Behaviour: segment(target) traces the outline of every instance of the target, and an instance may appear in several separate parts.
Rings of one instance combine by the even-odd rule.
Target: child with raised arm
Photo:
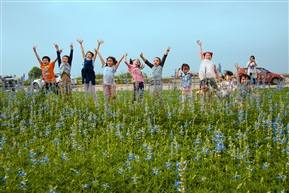
[[[162,76],[162,72],[165,61],[169,52],[171,48],[169,46],[166,50],[165,54],[163,56],[162,61],[159,57],[155,57],[153,61],[153,64],[148,61],[143,55],[143,53],[140,54],[141,59],[152,69],[152,73],[150,79],[150,91],[151,97],[153,97],[157,96],[161,97],[162,87],[163,83]]]
[[[133,104],[137,97],[138,95],[140,99],[141,98],[143,97],[144,87],[144,80],[141,71],[144,67],[144,65],[141,65],[140,60],[138,59],[133,59],[135,60],[130,59],[130,63],[128,63],[126,58],[127,54],[125,54],[124,57],[124,63],[126,64],[131,75],[133,80],[133,86],[134,90],[133,99]]]
[[[81,48],[82,56],[84,60],[83,67],[81,71],[82,75],[82,83],[84,84],[85,88],[85,103],[89,102],[88,101],[88,97],[89,91],[90,90],[93,96],[95,105],[96,107],[98,103],[97,100],[97,98],[95,90],[96,81],[95,80],[95,76],[94,65],[97,54],[98,51],[100,46],[103,42],[102,40],[98,40],[98,46],[94,51],[96,52],[94,53],[90,51],[87,51],[85,55],[84,49],[82,44],[83,42],[83,40],[77,40],[79,43]]]
[[[111,98],[115,98],[116,96],[116,86],[114,78],[114,75],[118,68],[120,64],[124,57],[124,55],[117,61],[114,56],[113,58],[112,56],[107,57],[106,62],[104,60],[100,52],[97,52],[101,61],[103,69],[103,90],[105,97],[105,98],[108,102]]]
[[[180,89],[182,92],[182,110],[184,110],[185,102],[187,97],[192,97],[192,77],[196,75],[196,74],[189,71],[190,70],[190,66],[188,64],[184,63],[185,64],[182,64],[181,68],[178,68],[177,74],[177,78],[179,78],[181,77],[182,79],[180,83]],[[183,74],[180,76],[179,72],[181,69]]]
[[[213,52],[204,52],[203,54],[202,47],[202,43],[199,39],[197,42],[200,48],[200,57],[201,63],[199,71],[200,87],[202,84],[204,85],[208,83],[208,85],[212,87],[216,92],[218,89],[216,81],[216,77],[218,80],[220,79],[216,66],[212,61]]]
[[[58,44],[55,44],[55,46],[57,53],[58,62],[59,70],[61,78],[59,85],[62,96],[66,97],[67,96],[71,98],[72,97],[71,78],[70,79],[71,73],[71,68],[73,56],[73,45],[71,42],[70,47],[70,55],[65,55],[61,58],[60,52]]]
[[[33,50],[42,70],[42,79],[45,82],[42,88],[42,89],[46,89],[46,91],[52,90],[53,91],[57,94],[58,94],[57,87],[58,87],[56,83],[56,78],[54,72],[55,63],[57,59],[57,58],[51,62],[50,61],[50,57],[46,56],[43,56],[41,60],[37,52],[37,47],[35,46],[34,45]]]

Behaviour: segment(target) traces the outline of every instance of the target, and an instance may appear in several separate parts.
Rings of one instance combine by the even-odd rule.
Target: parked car
[[[279,83],[283,81],[285,81],[285,77],[282,75],[275,73],[271,72],[265,68],[261,67],[258,67],[256,68],[257,72],[257,82],[258,80],[259,84],[266,83],[264,84],[269,84],[269,83],[277,85]],[[241,68],[239,72],[239,75],[243,74],[247,74],[248,72],[248,68]]]
[[[10,90],[15,91],[15,89],[17,82],[12,76],[3,76],[5,77],[0,76],[0,84],[1,90]]]
[[[40,79],[36,79],[32,82],[31,86],[32,85],[34,89],[37,89],[42,87],[45,82],[44,80]],[[55,73],[56,81],[57,85],[60,81],[61,79],[61,77],[59,73]],[[71,77],[71,85],[74,87],[76,84],[76,79],[75,77]]]

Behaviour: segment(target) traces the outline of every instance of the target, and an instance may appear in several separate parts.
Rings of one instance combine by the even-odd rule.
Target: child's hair
[[[161,59],[158,57],[154,57],[157,58],[161,63]]]
[[[65,57],[68,58],[68,62],[70,59],[71,58],[67,55],[65,55],[61,58]]]
[[[226,70],[225,69],[225,73],[220,77],[224,80],[226,76],[233,76],[234,75],[233,72]]]
[[[183,63],[181,67],[182,71],[185,66],[188,67],[189,71],[190,70],[190,66],[188,64],[184,63]]]
[[[46,56],[44,56],[43,55],[42,60],[45,59],[47,59],[49,63],[50,61],[50,57]]]
[[[139,59],[131,59],[130,57],[129,63],[132,65],[135,60],[138,60],[141,65],[141,63]],[[140,67],[140,66],[139,65],[139,67]]]
[[[94,57],[94,53],[90,51],[87,51],[86,54],[86,56],[89,52],[92,56],[93,57]]]
[[[117,62],[116,58],[112,56],[109,56],[109,58],[108,56],[106,60],[111,59],[112,59],[112,60],[114,64],[114,66]]]
[[[250,58],[253,58],[255,61],[255,56],[253,55],[251,55]]]
[[[208,53],[212,56],[213,56],[213,52],[204,52],[203,55],[204,56]]]
[[[239,78],[240,78],[239,81],[240,83],[242,79],[242,77],[243,77],[249,80],[251,79],[249,75],[247,74],[241,74]]]

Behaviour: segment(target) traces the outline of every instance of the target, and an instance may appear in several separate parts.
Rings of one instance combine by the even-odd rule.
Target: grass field
[[[235,96],[226,99],[212,98],[205,98],[188,103],[183,113],[181,109],[181,91],[171,90],[163,91],[163,102],[151,100],[147,91],[141,102],[132,104],[132,91],[119,91],[115,100],[106,105],[102,92],[97,91],[99,105],[96,109],[91,96],[89,103],[85,105],[83,92],[73,92],[73,100],[65,100],[53,93],[44,95],[39,92],[1,92],[0,133],[0,192],[177,192],[288,192],[289,146],[288,138],[289,132],[289,89],[277,87],[269,89],[259,89],[246,97],[243,105],[236,103]]]

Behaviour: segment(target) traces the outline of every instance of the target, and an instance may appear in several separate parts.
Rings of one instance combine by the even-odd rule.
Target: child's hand
[[[202,44],[203,43],[199,40],[197,40],[197,44],[201,46]]]
[[[58,44],[54,44],[57,51],[59,50],[59,48]]]
[[[235,65],[235,66],[238,70],[239,68],[239,66],[237,62]]]
[[[33,50],[36,51],[37,46],[33,46]]]
[[[102,40],[98,40],[98,45],[103,44],[105,42]]]
[[[166,51],[166,55],[168,55],[169,51],[170,51],[171,47],[168,47]]]
[[[143,69],[145,68],[145,65],[143,64],[141,64],[140,68]]]
[[[125,52],[124,57],[128,56],[127,52],[126,54]]]
[[[70,49],[73,50],[73,43],[70,44]]]
[[[83,40],[77,39],[77,43],[78,41],[81,45],[83,42]]]
[[[142,59],[143,57],[143,53],[141,51],[140,56]]]

